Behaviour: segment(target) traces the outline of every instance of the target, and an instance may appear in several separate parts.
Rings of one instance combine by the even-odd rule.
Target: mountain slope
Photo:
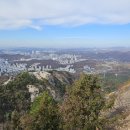
[[[125,114],[125,115],[124,119],[120,122],[119,127],[118,125],[116,130],[130,130],[130,81],[124,84],[124,85],[119,88],[119,90],[115,93],[117,98],[116,98],[114,107],[117,113],[118,112],[119,114],[123,114],[121,113]]]
[[[73,83],[75,79],[75,76],[67,72],[63,72],[53,71],[47,72],[44,71],[40,72],[34,72],[30,73],[30,74],[35,76],[39,81],[40,79],[40,84],[35,85],[36,88],[39,88],[39,92],[41,92],[45,90],[49,91],[49,92],[53,97],[54,99],[58,100],[62,99],[63,96],[65,92],[65,88]]]
[[[17,89],[14,91],[20,91],[18,90],[24,89],[26,91],[28,90],[33,98],[32,100],[42,92],[44,91],[48,91],[53,97],[56,100],[61,100],[65,92],[65,88],[73,83],[75,79],[75,76],[72,74],[67,72],[51,71],[47,72],[43,71],[39,72],[31,72],[29,73],[25,72],[20,74],[15,77],[11,78],[7,81],[4,82],[3,85],[6,89],[6,86],[11,86],[11,87]],[[12,88],[8,88],[10,89]]]

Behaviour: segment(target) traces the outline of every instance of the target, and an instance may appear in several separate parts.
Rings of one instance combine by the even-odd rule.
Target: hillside
[[[65,92],[65,88],[73,83],[75,79],[75,76],[67,72],[63,72],[53,71],[47,72],[43,71],[41,72],[33,72],[29,74],[36,76],[35,77],[39,80],[39,84],[35,85],[35,87],[39,89],[39,92],[41,92],[45,90],[49,91],[49,92],[53,97],[54,99],[58,100],[62,99],[63,96]]]
[[[48,91],[49,95],[52,96],[55,101],[60,101],[62,100],[65,93],[65,91],[66,87],[70,85],[74,82],[75,78],[75,76],[67,72],[49,71],[51,72],[30,72],[32,73],[24,72],[22,73],[17,75],[16,77],[11,77],[9,80],[5,81],[4,79],[4,83],[0,85],[0,127],[4,127],[3,126],[2,122],[9,120],[10,120],[12,112],[18,111],[20,114],[21,117],[22,113],[26,113],[30,108],[32,103],[37,96],[46,91]],[[7,122],[5,127],[8,127],[8,123]],[[4,130],[2,129],[0,128],[0,130]]]
[[[12,85],[12,87],[22,85],[29,91],[30,91],[31,96],[35,96],[36,92],[37,94],[36,90],[37,90],[39,94],[44,91],[47,90],[52,95],[54,99],[59,100],[63,97],[65,90],[65,88],[73,83],[75,79],[75,76],[67,72],[50,71],[48,72],[43,71],[39,72],[35,72],[25,73],[27,72],[22,73],[15,77],[10,80],[4,82],[4,86],[8,86]],[[22,88],[17,88],[18,90]],[[33,79],[30,78],[34,77],[33,78]]]
[[[112,113],[113,115],[113,116],[117,114],[121,115],[122,113],[124,116],[124,117],[121,121],[120,119],[120,123],[116,126],[116,130],[130,130],[130,81],[125,83],[123,83],[125,84],[121,86],[118,90],[118,91],[115,92],[110,94],[110,95],[115,94],[116,96],[115,104],[113,109],[114,109]]]
[[[45,91],[48,91],[49,95],[51,95],[55,101],[61,102],[64,97],[65,92],[67,87],[71,86],[74,82],[76,78],[76,76],[72,74],[67,72],[52,71],[44,72],[46,71],[43,71],[39,72],[29,72],[31,73],[24,72],[20,74],[15,77],[12,77],[8,80],[3,83],[3,85],[0,85],[0,122],[2,122],[9,119],[11,114],[16,111],[20,112],[20,117],[23,113],[27,113],[27,112],[30,108],[32,103],[33,103],[35,98]],[[114,121],[110,127],[110,130],[129,130],[130,126],[130,82],[126,82],[117,90],[109,94],[108,95],[108,100],[111,99],[111,95],[115,95],[115,103],[113,107],[108,113],[108,118],[114,117],[118,118],[119,116],[118,123]],[[6,115],[7,117],[3,116]]]

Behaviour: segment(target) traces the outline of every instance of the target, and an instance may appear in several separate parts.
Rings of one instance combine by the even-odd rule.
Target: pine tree
[[[63,128],[66,130],[95,130],[98,128],[102,129],[101,128],[100,119],[99,120],[100,114],[105,105],[105,100],[103,97],[102,90],[98,79],[96,76],[88,75],[82,75],[79,81],[75,82],[75,83],[71,88],[71,89],[67,91],[67,95],[61,107],[60,111],[62,115],[64,124],[63,123]]]
[[[21,118],[21,122],[22,126],[24,129],[25,130],[59,130],[60,128],[60,116],[58,114],[58,108],[57,104],[51,96],[46,92],[44,92],[44,93],[37,97],[33,103],[29,114],[24,116],[24,117]]]

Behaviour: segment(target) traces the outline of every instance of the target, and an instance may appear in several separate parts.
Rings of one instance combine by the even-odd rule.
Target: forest
[[[89,75],[83,74],[69,86],[60,86],[65,88],[63,89],[60,88],[62,97],[60,100],[55,99],[46,88],[42,89],[38,95],[32,103],[31,101],[30,94],[28,90],[27,85],[34,85],[36,86],[41,85],[45,86],[48,82],[44,79],[39,81],[34,75],[29,74],[27,71],[18,75],[11,81],[8,84],[0,86],[0,123],[1,129],[6,130],[105,130],[114,129],[114,126],[119,123],[119,121],[125,116],[122,114],[116,114],[115,113],[113,117],[110,110],[112,110],[114,105],[115,97],[114,95],[110,96],[111,97],[106,97],[101,81],[99,77],[95,75]]]

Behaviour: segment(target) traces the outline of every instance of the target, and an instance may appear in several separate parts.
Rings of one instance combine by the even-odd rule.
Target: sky
[[[110,47],[121,46],[130,47],[130,0],[0,0],[0,47],[28,47],[61,48],[96,47]]]

